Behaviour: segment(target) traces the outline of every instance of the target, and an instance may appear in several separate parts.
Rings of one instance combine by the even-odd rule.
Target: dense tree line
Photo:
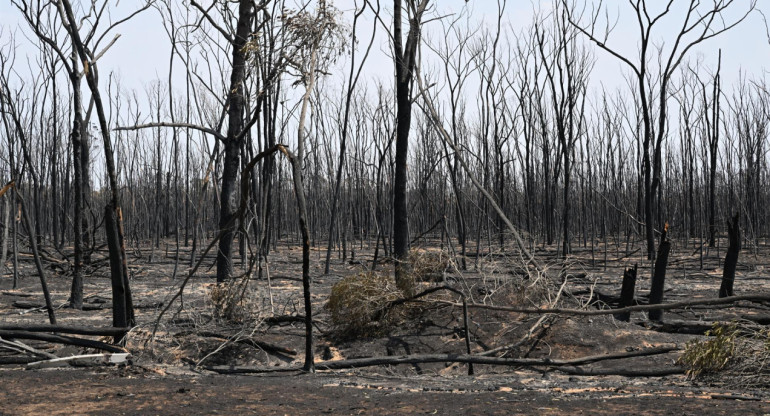
[[[580,9],[566,0],[538,13],[526,28],[506,25],[506,1],[499,1],[496,21],[480,24],[470,15],[435,16],[430,0],[394,1],[395,10],[364,0],[343,13],[330,0],[296,4],[279,0],[197,3],[153,1],[117,17],[108,2],[12,0],[27,36],[3,30],[0,57],[0,171],[7,182],[14,180],[19,193],[6,193],[2,203],[2,261],[18,254],[22,234],[32,235],[39,246],[73,257],[73,306],[82,303],[82,267],[105,241],[101,229],[113,210],[127,261],[152,261],[168,252],[182,265],[193,265],[202,248],[218,238],[217,278],[224,282],[256,260],[259,271],[272,252],[300,240],[292,173],[288,160],[268,156],[245,171],[254,156],[281,143],[296,151],[302,170],[310,244],[328,249],[327,262],[373,248],[375,260],[390,255],[404,264],[411,246],[425,238],[440,239],[464,269],[481,254],[497,250],[515,250],[503,219],[507,216],[530,248],[552,246],[565,258],[577,247],[590,247],[595,257],[630,254],[643,240],[647,256],[654,258],[656,232],[670,222],[669,236],[690,244],[713,246],[726,232],[725,219],[739,212],[748,248],[770,234],[767,144],[770,96],[764,74],[746,75],[730,86],[720,78],[721,59],[729,59],[729,50],[705,61],[692,58],[692,48],[740,24],[756,6],[752,3],[682,1],[660,5],[634,0],[624,10],[639,24],[639,55],[627,56],[613,48],[612,20],[603,22],[604,8]],[[114,74],[97,71],[101,55],[122,53],[114,28],[129,24],[136,13],[159,13],[167,35],[169,74],[139,90],[125,88]],[[592,81],[594,64],[601,53],[621,62],[629,69],[626,85],[608,91]],[[392,36],[394,82],[367,77],[367,58],[383,36]],[[678,20],[682,30],[660,43],[656,30],[662,18]],[[20,197],[31,215],[30,227],[25,227],[18,214]],[[29,57],[16,55],[18,44],[30,44],[35,51]],[[472,180],[489,192],[504,215],[496,211]],[[237,215],[242,200],[248,204],[244,215]]]

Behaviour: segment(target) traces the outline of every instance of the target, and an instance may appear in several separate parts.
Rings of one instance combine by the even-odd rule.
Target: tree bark
[[[668,258],[671,246],[666,237],[668,225],[667,224],[661,236],[661,241],[658,250],[654,266],[654,270],[649,297],[649,305],[661,304],[663,298],[665,278]],[[649,319],[655,321],[661,320],[662,316],[662,310],[658,309],[649,311]]]
[[[10,205],[7,196],[3,200],[3,226],[2,243],[0,247],[0,274],[5,267],[5,264],[7,260],[8,242],[9,231],[10,223]]]
[[[113,301],[113,327],[118,327],[123,328],[129,326],[129,319],[127,306],[126,289],[123,279],[123,262],[118,235],[118,229],[117,220],[114,207],[109,204],[105,208],[105,226],[109,255],[111,274],[111,281]],[[114,342],[118,343],[124,338],[125,333],[114,336]]]
[[[728,227],[729,243],[723,269],[723,275],[719,292],[719,298],[734,296],[733,290],[736,268],[741,247],[741,238],[739,218],[739,213],[733,217],[732,222],[728,222]]]
[[[73,50],[72,63],[72,72],[70,76],[70,82],[72,86],[72,109],[73,113],[72,128],[70,134],[70,139],[72,150],[74,190],[74,200],[73,213],[74,223],[73,227],[74,245],[74,253],[73,276],[70,294],[70,303],[73,309],[81,309],[83,304],[83,282],[81,274],[81,270],[83,259],[83,214],[84,190],[81,164],[82,160],[81,156],[82,150],[81,142],[82,128],[82,97],[80,89],[81,81],[78,73],[79,64],[75,53]]]
[[[634,305],[634,297],[638,266],[636,265],[632,268],[627,268],[624,272],[620,297],[619,307],[623,308]],[[616,315],[616,319],[627,322],[630,320],[630,312],[624,312]]]
[[[43,267],[39,256],[37,243],[28,213],[23,200],[16,189],[14,193],[15,193],[20,203],[20,207],[21,215],[28,233],[30,246],[32,250],[35,264],[39,277],[44,298],[50,325],[56,325],[56,320],[53,305]]]
[[[408,144],[411,121],[412,102],[411,97],[411,86],[415,68],[417,47],[420,39],[420,27],[422,14],[427,6],[429,0],[420,0],[419,6],[412,0],[407,0],[414,14],[409,20],[409,29],[405,47],[402,38],[402,0],[394,0],[394,46],[395,58],[397,114],[395,163],[393,201],[393,228],[395,267],[395,279],[397,287],[406,295],[411,295],[413,289],[409,277],[408,257],[409,253],[409,232],[407,194],[408,172]]]
[[[224,233],[219,242],[219,250],[217,254],[217,282],[224,282],[230,279],[233,273],[233,241],[237,224],[232,220],[237,208],[237,197],[240,149],[242,140],[240,134],[243,130],[245,101],[243,82],[246,76],[247,54],[245,47],[251,32],[252,21],[254,16],[252,1],[240,0],[238,10],[238,18],[235,37],[232,46],[232,71],[231,75],[228,102],[228,128],[227,135],[224,141],[224,161],[220,199],[219,227]]]

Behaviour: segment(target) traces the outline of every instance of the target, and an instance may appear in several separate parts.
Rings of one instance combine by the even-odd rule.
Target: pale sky
[[[116,32],[122,36],[99,62],[102,79],[106,79],[105,74],[114,71],[119,74],[125,87],[142,91],[145,85],[159,78],[165,80],[167,76],[170,45],[156,10],[151,9],[124,24]],[[708,68],[714,67],[716,62],[716,51],[722,47],[723,61],[723,85],[727,87],[737,80],[739,71],[743,71],[750,76],[761,77],[768,66],[770,51],[764,22],[760,13],[754,13],[739,27],[699,46],[689,55],[691,60],[700,57]],[[435,0],[436,7],[431,15],[459,14],[466,8],[471,21],[493,28],[497,11],[497,1],[490,0]],[[620,15],[619,22],[608,43],[632,57],[636,49],[638,37],[634,20],[629,20],[631,10],[625,1],[605,1],[609,6],[610,17]],[[8,43],[8,33],[16,31],[19,56],[34,50],[30,45],[26,24],[20,21],[20,13],[11,5],[9,0],[0,1],[0,26],[2,33],[0,44]],[[504,17],[504,25],[517,32],[526,29],[533,21],[533,10],[539,5],[547,10],[551,1],[535,1],[509,0]],[[625,86],[620,70],[626,71],[625,67],[602,51],[596,50],[596,63],[592,76],[593,83],[601,81],[611,88]],[[364,73],[369,78],[376,77],[387,82],[392,72],[392,62],[388,56],[389,46],[384,37],[379,38]],[[138,0],[110,1],[114,18],[122,17],[129,10],[142,2]],[[673,31],[675,22],[681,22],[681,13],[675,13],[676,17],[662,21],[661,29],[656,38],[660,40]],[[342,11],[348,19],[352,21],[353,0],[338,0],[333,2]],[[391,1],[381,0],[386,11],[382,18],[389,24]],[[436,21],[427,25],[427,31],[435,31],[440,25]],[[371,12],[362,25],[372,25]],[[362,32],[361,47],[367,40]],[[649,3],[659,5],[664,2],[655,0]],[[683,0],[676,0],[677,5],[683,5]],[[748,3],[748,0],[740,0],[736,3]],[[26,71],[26,66],[18,71]],[[587,2],[579,1],[581,5]]]

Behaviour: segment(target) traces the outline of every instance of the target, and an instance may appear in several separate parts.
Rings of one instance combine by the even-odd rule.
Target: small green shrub
[[[713,337],[706,340],[696,340],[688,342],[683,355],[679,358],[679,363],[688,367],[688,376],[694,378],[703,373],[713,373],[722,370],[734,356],[736,351],[736,341],[739,335],[739,331],[736,323],[726,324],[720,324],[716,323],[705,335]]]

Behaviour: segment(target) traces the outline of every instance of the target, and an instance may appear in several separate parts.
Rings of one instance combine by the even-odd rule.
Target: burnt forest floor
[[[302,314],[301,249],[283,242],[271,255],[260,279],[255,272],[247,285],[237,287],[245,296],[224,313],[222,290],[215,283],[214,257],[208,257],[155,329],[156,316],[177,291],[189,269],[189,248],[181,247],[177,264],[174,243],[168,240],[157,249],[132,247],[127,254],[138,326],[128,335],[126,348],[133,354],[129,365],[75,367],[29,370],[22,364],[0,366],[0,414],[544,414],[770,414],[770,396],[765,385],[711,377],[691,379],[680,373],[646,378],[616,375],[626,371],[673,373],[686,342],[705,337],[688,333],[700,323],[746,320],[770,323],[770,305],[746,302],[721,307],[694,307],[664,312],[663,323],[652,325],[643,312],[632,313],[630,322],[620,322],[611,315],[583,316],[526,314],[475,308],[468,311],[472,354],[500,349],[499,357],[568,359],[675,346],[669,353],[597,362],[566,371],[546,366],[530,367],[474,365],[475,375],[468,376],[468,365],[439,363],[381,366],[306,374],[300,371],[225,376],[208,370],[215,367],[284,368],[302,366],[305,328],[298,317]],[[547,277],[526,272],[512,247],[467,257],[467,271],[447,259],[452,248],[433,241],[414,248],[434,268],[420,275],[415,290],[447,284],[464,292],[470,303],[536,308],[553,307],[597,309],[612,306],[619,292],[624,268],[638,264],[637,296],[643,304],[649,289],[651,264],[641,256],[644,250],[624,240],[618,244],[587,246],[575,244],[568,262],[558,260],[555,247],[535,247],[534,254],[548,269]],[[451,294],[438,294],[408,307],[388,326],[370,328],[356,335],[342,333],[326,307],[332,286],[345,278],[364,274],[372,258],[372,246],[355,244],[355,258],[343,261],[335,251],[330,274],[323,275],[324,249],[314,248],[311,254],[312,298],[314,310],[314,344],[316,361],[422,354],[461,354],[465,352],[462,309],[447,303],[459,300]],[[106,251],[94,251],[85,278],[85,311],[67,308],[71,278],[68,261],[60,254],[50,251],[43,258],[59,325],[111,327],[111,292]],[[715,298],[719,289],[726,242],[723,238],[720,249],[703,249],[695,242],[673,241],[663,302]],[[22,248],[19,257],[20,282],[14,290],[9,267],[0,276],[0,325],[47,324],[40,283],[30,255]],[[735,283],[735,295],[769,293],[770,245],[763,241],[757,246],[744,243]],[[37,341],[25,341],[26,345],[63,357],[95,351]],[[392,262],[377,267],[383,274],[392,275]],[[0,349],[0,358],[19,353]],[[236,271],[244,272],[244,265],[236,262]]]

